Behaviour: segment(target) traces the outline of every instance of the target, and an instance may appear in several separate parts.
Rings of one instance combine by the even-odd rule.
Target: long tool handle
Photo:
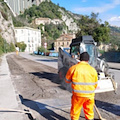
[[[100,120],[107,120],[103,118],[102,117],[98,109],[94,103],[94,105],[95,109],[98,114]]]
[[[32,119],[32,120],[36,120],[36,118],[32,113],[28,111],[18,110],[5,108],[0,108],[0,111],[9,112],[18,112],[30,115]]]
[[[15,112],[26,113],[26,114],[31,112],[27,111],[25,111],[12,109],[4,108],[0,108],[0,111],[4,111],[8,112],[6,111]]]
[[[111,76],[111,79],[113,86],[115,94],[117,94],[117,85]]]

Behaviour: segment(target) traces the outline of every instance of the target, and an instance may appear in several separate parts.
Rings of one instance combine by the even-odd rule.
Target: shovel
[[[98,109],[94,103],[94,107],[98,115],[100,120],[107,120],[103,118],[102,117]]]

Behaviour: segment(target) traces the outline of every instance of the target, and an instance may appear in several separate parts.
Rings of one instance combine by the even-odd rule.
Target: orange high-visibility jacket
[[[77,64],[69,68],[69,70],[68,70],[66,75],[65,82],[68,83],[72,82],[71,86],[72,86],[73,91],[72,92],[78,96],[85,97],[94,97],[95,93],[94,92],[97,86],[98,82],[98,76],[96,70],[86,62],[84,61],[82,61]]]

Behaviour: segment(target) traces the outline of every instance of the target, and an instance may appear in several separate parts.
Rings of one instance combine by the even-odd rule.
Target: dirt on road
[[[17,90],[22,99],[22,103],[26,102],[26,100],[29,101],[33,101],[43,99],[58,98],[62,96],[67,96],[65,95],[71,94],[69,92],[64,89],[63,88],[60,83],[62,82],[58,79],[57,69],[51,67],[38,63],[32,61],[25,58],[23,58],[14,54],[12,54],[7,56],[7,61],[9,65],[10,70],[12,79],[13,80]],[[113,103],[109,104],[110,99],[109,95],[112,94],[113,94],[114,97],[114,93],[107,93],[109,94],[96,95],[96,102],[98,107],[99,105],[102,116],[106,118],[108,120],[120,120],[119,115],[120,117],[120,115],[116,109],[114,109],[110,108],[115,105]],[[68,109],[65,111],[61,112],[58,118],[56,119],[55,117],[54,119],[49,116],[50,117],[46,117],[43,115],[44,116],[42,120],[65,120],[70,120],[69,113],[69,109]],[[98,117],[97,113],[95,113],[95,116],[96,120],[99,120]],[[84,115],[82,115],[80,119],[81,120],[85,120],[84,117]],[[115,111],[117,113],[111,112],[112,110]],[[109,97],[105,100],[107,101],[104,101],[106,97]],[[101,108],[103,107],[107,108],[105,109]],[[109,113],[109,108],[111,111]],[[108,112],[104,111],[107,110]],[[32,107],[30,106],[29,106],[30,108]]]
[[[33,62],[33,61],[23,58],[19,56],[13,55],[8,55],[7,58],[8,62],[12,77],[13,78],[17,88],[20,93],[23,97],[23,98],[32,100],[48,98],[53,98],[57,97],[65,92],[65,90],[63,89],[61,89],[60,81],[59,81],[57,73],[57,69],[55,69],[51,67],[46,66],[42,64]]]

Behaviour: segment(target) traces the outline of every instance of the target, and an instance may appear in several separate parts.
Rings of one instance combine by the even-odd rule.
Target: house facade
[[[99,50],[104,50],[106,52],[110,50],[111,48],[112,50],[112,48],[111,44],[105,44],[101,43],[98,47]],[[116,50],[119,48],[115,45],[114,48]]]
[[[45,18],[39,17],[41,18],[37,18],[32,22],[37,25],[44,24],[42,25],[49,24],[50,24],[51,20],[50,18]]]
[[[75,38],[75,35],[71,34],[63,34],[55,41],[54,45],[55,51],[58,52],[59,51],[59,47],[69,48],[70,44],[71,43],[73,38]]]
[[[25,50],[25,52],[33,53],[34,50],[35,52],[38,48],[39,47],[41,46],[41,31],[39,29],[35,29],[27,27],[17,27],[16,26],[15,31],[16,42],[24,42],[27,46]]]
[[[52,23],[56,25],[59,24],[61,24],[63,21],[59,19],[55,19],[51,20],[50,18],[45,18],[39,17],[41,18],[35,18],[37,19],[33,20],[32,24],[33,23],[37,25],[43,24],[43,25]]]

